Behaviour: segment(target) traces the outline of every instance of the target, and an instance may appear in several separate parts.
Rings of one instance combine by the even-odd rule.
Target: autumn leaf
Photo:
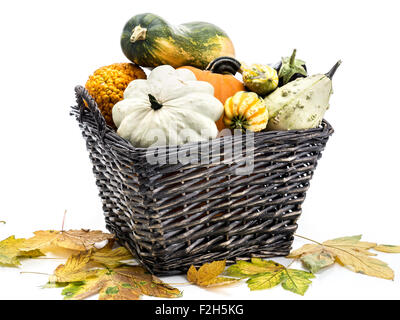
[[[101,264],[110,268],[114,268],[124,264],[124,261],[130,260],[134,259],[132,255],[125,247],[119,247],[114,249],[107,247],[98,250],[92,251],[91,261]]]
[[[315,276],[311,273],[306,272],[302,270],[290,269],[285,269],[282,280],[282,287],[285,289],[298,294],[303,295],[306,291],[311,283],[313,283],[308,279],[315,278]]]
[[[79,230],[59,231],[52,230],[44,231],[35,231],[33,237],[26,240],[22,249],[22,250],[27,251],[38,249],[47,249],[54,246],[66,249],[81,251],[85,251],[95,247],[95,244],[107,240],[114,239],[113,235],[97,230],[92,231],[83,229]]]
[[[373,248],[373,250],[374,250],[386,253],[400,253],[400,246],[390,245],[385,244],[381,244]]]
[[[308,288],[312,282],[308,279],[314,278],[314,274],[306,272],[302,270],[290,269],[282,268],[284,269],[277,270],[273,272],[269,272],[263,273],[250,277],[248,281],[247,280],[248,285],[251,290],[260,290],[269,289],[274,287],[280,284],[285,289],[297,294],[304,295]]]
[[[251,262],[239,260],[235,264],[227,268],[226,275],[234,277],[246,278],[252,275],[258,274],[266,272],[272,272],[282,267],[281,265],[271,260],[266,261],[258,258],[251,258]]]
[[[301,295],[305,293],[311,283],[309,279],[314,278],[313,274],[300,270],[292,269],[288,269],[284,266],[271,260],[264,260],[257,258],[252,258],[251,262],[239,261],[234,265],[230,266],[227,270],[227,275],[234,275],[248,278],[247,283],[250,290],[260,290],[269,289],[277,286],[280,284],[285,289]]]
[[[330,253],[322,250],[321,252],[312,253],[307,255],[302,256],[301,260],[306,269],[313,273],[316,273],[323,268],[329,267],[335,263],[335,257]]]
[[[226,264],[225,260],[222,261],[215,261],[211,263],[206,263],[199,268],[198,270],[192,265],[189,269],[187,273],[187,277],[188,281],[192,283],[201,287],[208,287],[221,286],[234,283],[241,279],[236,279],[227,277],[223,277],[219,276],[225,271]]]
[[[17,266],[21,264],[18,258],[37,257],[45,255],[39,250],[21,251],[21,246],[23,246],[25,242],[25,239],[16,239],[15,236],[11,236],[6,239],[0,242],[0,264],[7,266]]]
[[[123,260],[130,260],[133,258],[129,251],[123,247],[120,247],[113,249],[107,246],[101,249],[93,249],[86,251],[82,251],[77,254],[71,255],[66,262],[67,263],[58,266],[49,280],[51,282],[72,282],[85,280],[89,277],[98,276],[99,269],[94,269],[94,267],[100,267],[115,268],[124,264]]]
[[[267,272],[262,273],[251,276],[247,281],[248,286],[252,291],[255,290],[261,290],[273,288],[281,283],[283,278],[284,268],[275,271]]]
[[[99,293],[99,300],[137,300],[141,297],[138,291],[134,290],[129,278],[125,278],[125,277],[111,271],[100,277],[87,279],[83,284],[77,284],[73,283],[69,285],[62,291],[62,295],[64,295],[65,299],[77,300],[81,300]]]
[[[162,280],[155,276],[150,273],[141,266],[123,266],[112,270],[117,274],[123,276],[130,279],[130,283],[134,289],[142,294],[150,296],[162,297],[167,298],[174,298],[179,297],[182,295],[179,290],[162,281]]]
[[[311,244],[307,244],[300,248],[290,253],[286,258],[300,259],[309,271],[316,272],[336,262],[346,267],[354,272],[365,274],[371,276],[392,280],[394,277],[394,271],[384,262],[370,256],[375,254],[367,250],[378,247],[376,243],[366,242],[361,242],[361,235],[345,237],[329,240],[322,243]]]
[[[86,280],[91,277],[97,276],[102,272],[102,269],[97,269],[89,270],[90,266],[92,251],[85,251],[75,255],[71,255],[68,259],[65,264],[62,264],[57,267],[52,276],[50,276],[49,281],[50,283],[59,282],[71,282],[82,281]]]
[[[72,283],[65,287],[62,293],[66,299],[81,300],[99,293],[99,300],[138,300],[142,294],[165,298],[175,298],[181,296],[181,292],[177,289],[170,286],[164,283],[159,279],[148,273],[142,267],[134,266],[126,266],[114,269],[101,269],[96,276],[90,276],[79,283]]]
[[[109,247],[98,250],[91,249],[87,251],[83,251],[70,256],[65,264],[59,265],[49,279],[48,288],[54,284],[66,285],[63,294],[66,299],[84,299],[95,294],[100,293],[100,300],[123,300],[127,299],[132,300],[138,299],[142,294],[160,297],[171,298],[177,297],[181,295],[180,291],[166,284],[140,266],[121,266],[120,258],[124,260],[132,257],[126,249],[122,249],[117,248],[113,250]],[[120,267],[110,268],[111,265]]]

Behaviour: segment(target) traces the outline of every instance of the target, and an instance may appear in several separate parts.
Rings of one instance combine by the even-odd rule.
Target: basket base
[[[239,260],[249,261],[252,258],[260,258],[264,259],[276,257],[285,257],[290,253],[294,237],[292,234],[284,235],[280,234],[268,239],[264,244],[259,244],[252,246],[245,245],[234,250],[228,249],[224,251],[212,251],[204,253],[200,255],[187,256],[180,258],[179,257],[173,260],[169,259],[165,261],[157,261],[149,259],[143,259],[143,254],[137,252],[135,244],[132,240],[128,239],[116,228],[112,224],[108,223],[106,228],[117,237],[119,243],[131,252],[134,257],[151,273],[157,276],[169,276],[186,274],[192,264],[197,268],[206,263],[221,260],[225,260],[227,266],[234,264]],[[297,229],[297,224],[294,224],[294,230]]]

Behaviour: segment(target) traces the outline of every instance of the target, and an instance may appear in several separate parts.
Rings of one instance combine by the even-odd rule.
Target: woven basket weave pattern
[[[103,205],[107,228],[152,272],[159,275],[170,275],[185,272],[192,264],[197,266],[207,262],[224,259],[231,264],[237,259],[248,259],[255,257],[285,256],[289,253],[297,225],[296,221],[301,213],[301,206],[319,158],[333,129],[325,120],[319,128],[299,131],[262,132],[254,134],[254,146],[251,150],[254,154],[254,169],[249,175],[236,175],[236,169],[244,167],[244,160],[250,160],[245,147],[245,139],[235,136],[211,140],[204,151],[198,154],[197,163],[151,164],[146,159],[146,149],[135,148],[127,141],[118,136],[113,129],[107,127],[94,101],[83,87],[76,87],[78,106],[72,107],[72,112],[79,122],[89,153]],[[226,160],[223,150],[242,146],[241,162]],[[189,153],[190,148],[201,147],[201,143],[184,145],[179,151]],[[207,156],[217,158],[217,163],[200,163]],[[178,150],[165,147],[166,156],[175,156]],[[84,108],[84,100],[89,107]]]

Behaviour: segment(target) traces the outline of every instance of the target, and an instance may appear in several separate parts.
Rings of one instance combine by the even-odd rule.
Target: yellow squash
[[[244,132],[248,130],[255,132],[265,129],[268,123],[268,109],[263,99],[253,92],[240,91],[233,96],[227,99],[224,106],[225,115],[224,116],[224,122],[227,128],[233,129],[240,129]]]

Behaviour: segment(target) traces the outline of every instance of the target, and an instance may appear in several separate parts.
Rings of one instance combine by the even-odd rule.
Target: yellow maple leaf
[[[362,235],[357,235],[358,236],[345,237],[329,240],[322,243],[311,244],[307,244],[300,248],[290,253],[287,257],[290,258],[300,259],[307,268],[312,272],[316,272],[325,267],[337,262],[354,272],[360,273],[371,276],[392,280],[394,277],[394,272],[385,262],[371,257],[374,254],[368,251],[369,249],[376,248],[377,244],[370,242],[364,242],[360,241]]]
[[[73,250],[82,251],[88,250],[95,247],[95,244],[107,240],[114,239],[113,235],[97,230],[88,230],[82,229],[80,230],[59,231],[51,230],[34,232],[34,236],[26,240],[22,249],[20,250],[28,251],[38,249],[47,249],[55,246],[56,247]]]
[[[224,272],[226,265],[226,261],[225,260],[221,261],[215,261],[210,263],[206,263],[201,266],[198,270],[192,265],[189,269],[187,273],[187,277],[188,281],[192,283],[201,287],[209,287],[220,286],[224,285],[231,284],[240,280],[240,279],[231,278],[227,277],[221,277],[220,275]]]
[[[392,245],[382,244],[373,248],[373,250],[374,250],[386,253],[400,253],[400,246]]]
[[[75,255],[71,255],[68,259],[65,264],[59,265],[55,270],[53,275],[49,279],[49,283],[60,282],[64,283],[67,282],[71,282],[84,281],[91,277],[98,276],[100,272],[99,269],[88,270],[91,266],[89,263],[91,259],[92,251],[81,252]]]
[[[111,268],[114,268],[123,264],[124,264],[124,261],[131,260],[134,258],[130,252],[124,247],[118,247],[113,249],[107,246],[103,248],[98,250],[93,250],[90,260]]]
[[[99,275],[99,269],[94,269],[94,267],[98,267],[115,268],[121,265],[123,265],[125,260],[130,260],[133,258],[129,251],[123,247],[113,249],[108,245],[101,249],[91,249],[87,251],[82,251],[77,254],[71,255],[66,262],[67,263],[58,266],[49,280],[51,282],[70,282],[83,281],[90,277]]]
[[[11,236],[0,242],[0,264],[8,266],[17,266],[21,264],[18,258],[25,257],[34,257],[43,256],[43,253],[39,250],[21,251],[21,246],[23,246],[26,240],[21,238],[16,240],[15,236]]]

